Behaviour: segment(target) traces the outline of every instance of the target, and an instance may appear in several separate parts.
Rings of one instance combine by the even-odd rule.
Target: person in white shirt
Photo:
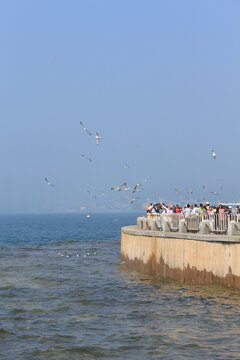
[[[191,215],[192,209],[190,208],[190,204],[187,204],[187,206],[184,210],[183,213],[185,217],[189,217]]]
[[[194,207],[192,210],[191,215],[198,216],[199,216],[199,209],[196,203]]]

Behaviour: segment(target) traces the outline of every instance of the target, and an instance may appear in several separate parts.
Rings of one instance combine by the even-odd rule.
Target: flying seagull
[[[44,178],[47,183],[49,186],[53,186],[54,187],[56,185],[52,184],[46,177]]]
[[[91,196],[95,198],[96,200],[97,197],[88,190],[87,191],[90,195]]]
[[[134,190],[131,192],[134,193],[137,191],[137,187],[141,186],[143,185],[139,183],[134,186]],[[140,191],[141,191],[141,190],[140,189]]]
[[[205,184],[201,187],[204,189],[209,185],[207,184]]]
[[[181,192],[177,189],[175,189],[175,190],[177,194],[181,194]]]
[[[216,154],[214,150],[210,150],[212,151],[212,156],[214,159],[215,161],[216,157]]]
[[[121,185],[116,187],[112,187],[111,190],[121,191],[123,187],[126,187],[127,186],[126,183],[125,183],[121,184]]]
[[[102,195],[105,197],[108,195],[104,192],[102,192]]]
[[[92,160],[89,156],[82,154],[81,156],[85,158],[91,162],[92,162]]]
[[[124,163],[124,168],[129,168],[128,164],[125,162]]]
[[[81,121],[80,120],[80,125],[81,125],[84,131],[86,131],[88,135],[92,135],[87,129]]]
[[[134,201],[138,200],[138,198],[132,198],[131,203],[132,205]]]
[[[98,132],[96,132],[96,136],[97,144],[98,145],[101,143],[99,142],[102,138]]]
[[[189,189],[188,192],[190,194],[194,193],[193,192],[193,189]]]

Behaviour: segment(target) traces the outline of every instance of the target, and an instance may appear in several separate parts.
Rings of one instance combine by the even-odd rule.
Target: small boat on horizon
[[[85,216],[88,218],[92,217],[91,216],[91,214],[89,213]]]

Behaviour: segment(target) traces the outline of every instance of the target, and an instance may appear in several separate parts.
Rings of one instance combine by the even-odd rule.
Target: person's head
[[[187,208],[190,208],[190,204],[187,204]]]
[[[195,207],[198,207],[197,203],[196,205],[195,203]]]
[[[202,202],[201,204],[200,202],[200,208],[204,207],[203,206]]]
[[[190,208],[193,209],[193,205],[190,205]]]

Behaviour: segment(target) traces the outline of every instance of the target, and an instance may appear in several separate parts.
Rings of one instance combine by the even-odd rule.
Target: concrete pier
[[[220,283],[229,287],[240,288],[240,236],[237,223],[231,223],[228,230],[225,234],[219,234],[209,233],[205,228],[208,224],[203,223],[201,231],[197,233],[187,232],[187,228],[183,223],[179,227],[179,231],[175,232],[171,230],[171,224],[163,224],[163,231],[156,230],[157,226],[153,225],[153,230],[150,230],[146,222],[139,218],[137,226],[130,226],[122,228],[121,247],[121,253],[122,259],[129,265],[137,270],[153,275],[167,277],[177,280],[184,283],[205,284],[214,283]]]

